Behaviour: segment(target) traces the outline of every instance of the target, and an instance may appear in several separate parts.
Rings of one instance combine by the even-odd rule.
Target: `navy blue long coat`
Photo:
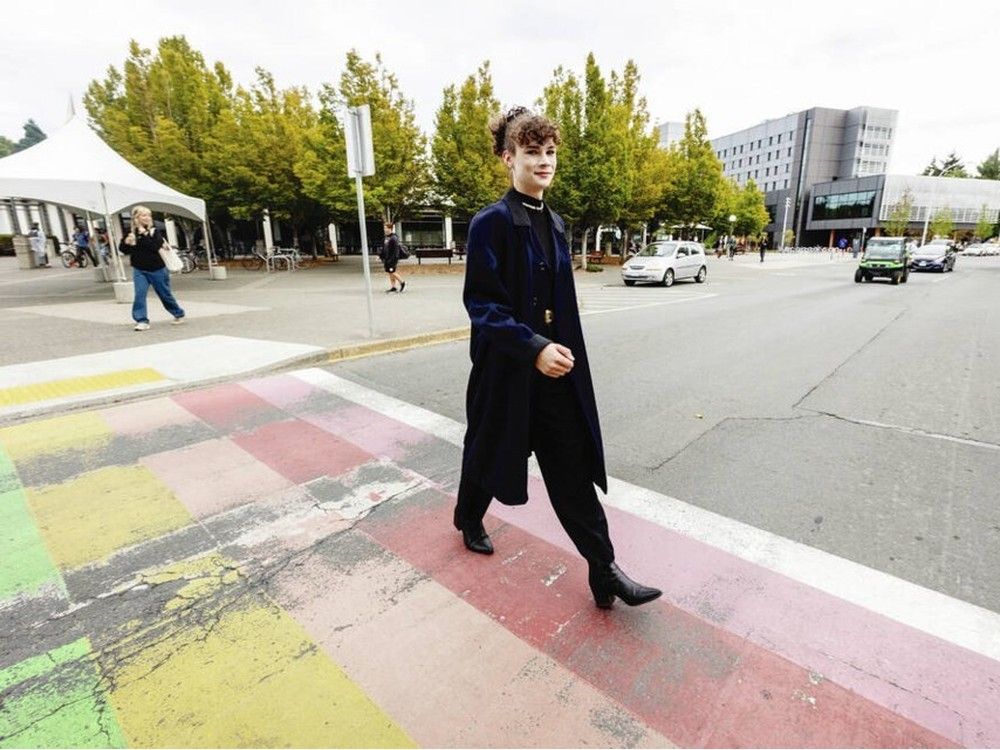
[[[472,363],[466,401],[468,426],[464,442],[463,473],[505,505],[527,503],[527,461],[530,454],[531,385],[537,353],[551,341],[532,330],[530,322],[540,317],[533,308],[532,273],[537,263],[545,260],[544,252],[523,205],[510,191],[504,198],[479,212],[470,223],[467,251],[467,264],[463,297],[471,322],[470,352]],[[568,376],[574,387],[592,440],[593,460],[590,467],[593,482],[607,493],[605,461],[593,386],[581,327],[570,258],[562,219],[550,210],[555,252],[554,314],[556,341],[572,350],[575,362]]]

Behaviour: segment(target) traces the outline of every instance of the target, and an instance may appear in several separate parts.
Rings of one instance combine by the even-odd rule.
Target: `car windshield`
[[[945,253],[948,250],[943,246],[933,246],[929,245],[917,249],[915,252],[916,255],[933,256],[937,256]]]
[[[868,243],[866,249],[866,254],[868,258],[894,259],[899,257],[902,249],[899,241],[880,241],[872,239]]]
[[[637,255],[647,257],[659,256],[657,257],[665,257],[673,255],[678,243],[670,242],[662,242],[658,243],[653,243],[643,248]]]

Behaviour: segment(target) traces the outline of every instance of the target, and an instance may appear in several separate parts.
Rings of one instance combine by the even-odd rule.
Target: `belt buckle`
[[[553,311],[550,309],[544,309],[544,321],[546,325],[552,325],[554,318]]]

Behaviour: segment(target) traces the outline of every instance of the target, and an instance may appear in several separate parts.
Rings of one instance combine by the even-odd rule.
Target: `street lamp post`
[[[786,196],[784,202],[784,212],[780,242],[780,249],[783,253],[785,246],[785,235],[787,227],[787,222],[789,207],[790,209],[791,200],[790,196]]]

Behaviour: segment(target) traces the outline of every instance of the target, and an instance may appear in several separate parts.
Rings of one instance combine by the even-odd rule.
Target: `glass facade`
[[[865,191],[839,194],[816,196],[813,201],[812,221],[868,218],[873,216],[876,191]]]

